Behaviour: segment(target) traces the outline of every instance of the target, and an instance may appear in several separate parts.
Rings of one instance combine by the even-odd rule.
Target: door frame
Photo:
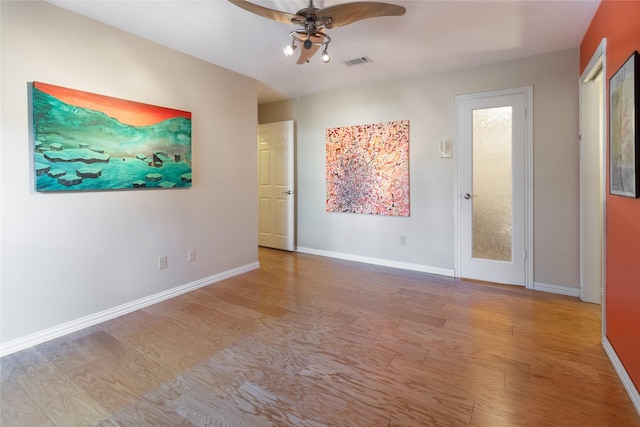
[[[595,74],[601,69],[602,77],[602,125],[600,142],[601,158],[601,179],[600,186],[602,227],[601,230],[601,283],[602,291],[601,295],[602,319],[602,333],[604,334],[606,330],[606,264],[605,260],[606,248],[606,217],[607,175],[607,135],[608,131],[607,108],[607,102],[608,98],[607,94],[606,65],[606,38],[603,38],[591,58],[585,69],[579,79],[579,130],[581,135],[583,130],[582,118],[582,114],[584,106],[583,89],[583,85],[592,79]],[[585,261],[583,258],[583,243],[581,240],[580,245],[580,260],[581,266]],[[582,298],[584,285],[582,274],[580,280],[580,297]],[[580,230],[582,239],[582,218],[583,212],[580,210]]]
[[[460,116],[460,106],[463,101],[491,97],[510,95],[525,95],[525,101],[525,201],[525,246],[526,250],[525,269],[525,288],[533,289],[534,248],[533,243],[533,122],[533,86],[522,87],[460,95],[455,97],[455,113],[454,146],[460,149],[461,145],[460,140],[462,132],[462,120]],[[454,166],[454,234],[455,242],[454,277],[460,277],[461,265],[462,238],[461,231],[461,200],[463,196],[461,190],[461,157],[458,153]]]

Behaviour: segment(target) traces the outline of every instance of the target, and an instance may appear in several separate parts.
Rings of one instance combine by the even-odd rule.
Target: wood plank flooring
[[[368,427],[429,426],[640,426],[640,418],[600,345],[601,306],[582,303],[574,298],[511,287],[467,282],[450,278],[300,254],[260,249],[261,268],[1,359],[1,426],[364,426]]]

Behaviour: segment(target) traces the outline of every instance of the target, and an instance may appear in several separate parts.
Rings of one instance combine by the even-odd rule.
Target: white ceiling
[[[225,0],[148,0],[126,1],[84,0],[49,0],[51,3],[258,80],[258,103],[299,97],[313,93],[377,81],[410,77],[485,64],[577,47],[599,5],[599,0],[474,0],[468,1],[446,0],[389,0],[407,9],[405,16],[376,18],[357,22],[326,32],[333,38],[328,50],[333,60],[327,64],[322,63],[318,53],[308,64],[296,65],[297,57],[285,57],[282,48],[291,42],[288,33],[297,27],[257,16],[237,7]],[[307,6],[307,0],[291,0],[273,1],[255,0],[259,5],[292,13]],[[364,56],[371,58],[373,63],[349,67],[345,61]],[[347,2],[343,0],[315,0],[315,6],[319,8]]]

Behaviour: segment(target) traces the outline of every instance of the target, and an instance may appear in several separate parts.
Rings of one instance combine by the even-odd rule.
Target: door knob
[[[469,193],[465,193],[464,198],[467,199],[467,200],[472,198],[472,195]]]
[[[291,195],[292,193],[292,191],[290,190],[286,190],[288,191],[285,191],[281,194]]]

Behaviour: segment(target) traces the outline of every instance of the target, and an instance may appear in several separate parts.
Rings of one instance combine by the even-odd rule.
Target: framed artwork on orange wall
[[[640,166],[640,147],[637,129],[640,116],[640,109],[638,105],[640,97],[640,85],[638,81],[638,72],[640,68],[640,56],[637,51],[632,54],[610,79],[610,119],[609,123],[610,135],[610,194],[636,198],[639,196],[640,174],[638,170]]]

